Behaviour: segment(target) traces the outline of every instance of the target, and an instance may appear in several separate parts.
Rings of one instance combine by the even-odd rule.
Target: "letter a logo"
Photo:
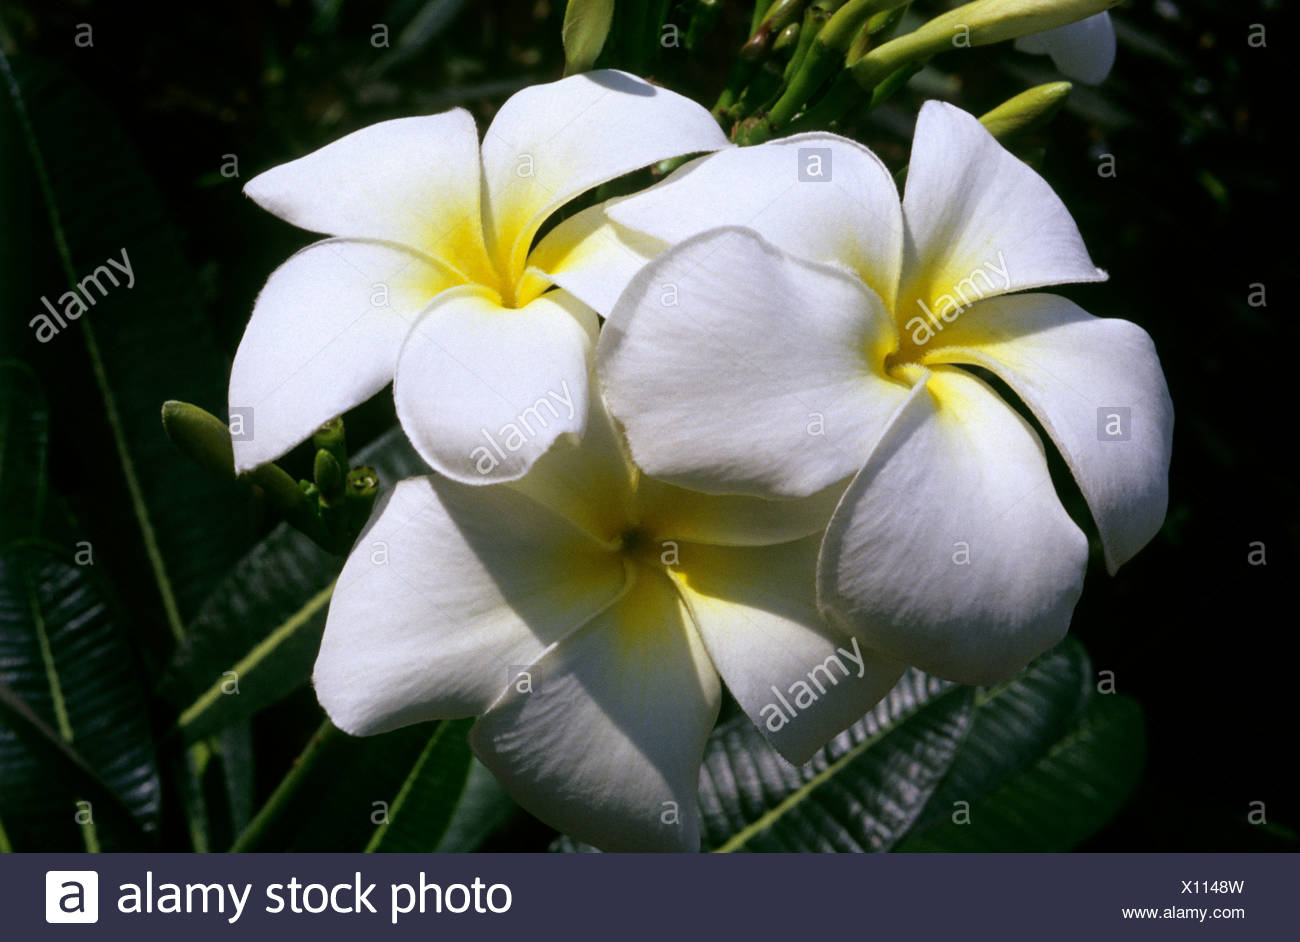
[[[98,873],[94,871],[47,871],[45,887],[46,923],[96,923],[98,919]]]

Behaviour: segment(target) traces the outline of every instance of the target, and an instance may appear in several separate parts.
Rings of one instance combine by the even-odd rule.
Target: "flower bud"
[[[379,489],[379,475],[373,467],[361,466],[349,471],[346,478],[345,499],[349,527],[354,538],[364,526],[368,519]]]
[[[565,76],[589,71],[602,50],[611,28],[614,5],[614,0],[569,0],[566,7],[561,36],[565,55]]]
[[[994,137],[1003,142],[1015,138],[1052,117],[1064,103],[1072,88],[1071,83],[1062,81],[1040,85],[1029,89],[1015,96],[981,116],[979,120]]]
[[[980,46],[1052,29],[1078,21],[1114,6],[1119,0],[974,0],[929,21],[914,31],[890,41],[869,52],[852,66],[855,79],[868,89],[908,62],[934,55],[947,49]]]
[[[318,450],[326,450],[331,454],[340,467],[347,467],[348,461],[345,432],[342,416],[336,416],[318,427],[312,435],[312,444]]]
[[[319,449],[316,454],[313,469],[313,479],[320,491],[322,500],[327,504],[334,504],[343,497],[344,485],[344,472],[332,453],[325,449]]]
[[[209,472],[228,481],[239,480],[247,481],[263,494],[269,504],[296,526],[302,526],[306,501],[298,484],[276,464],[270,463],[255,468],[237,477],[234,470],[233,451],[229,429],[217,417],[193,404],[174,400],[165,402],[162,409],[162,420],[166,434],[175,446],[188,457]]]

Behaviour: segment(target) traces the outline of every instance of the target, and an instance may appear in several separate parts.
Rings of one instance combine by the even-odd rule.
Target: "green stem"
[[[203,788],[203,777],[211,756],[209,744],[204,740],[192,744],[179,759],[181,790],[181,798],[186,810],[187,827],[193,853],[207,853],[211,850],[207,829],[207,808]]]
[[[774,130],[787,124],[844,65],[850,45],[871,16],[900,4],[904,0],[850,0],[833,13],[808,50],[800,67],[793,76],[782,95],[773,106],[766,119]]]
[[[837,9],[842,6],[845,0],[818,0],[809,6],[803,20],[797,48],[786,68],[784,78],[788,83],[801,67],[812,44],[826,23]]]
[[[346,735],[326,719],[313,735],[289,772],[230,848],[233,853],[249,852],[263,849],[262,845],[282,811],[296,798],[299,791],[324,756],[336,746],[346,740]]]

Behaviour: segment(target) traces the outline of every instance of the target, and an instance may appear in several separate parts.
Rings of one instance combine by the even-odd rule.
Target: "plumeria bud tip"
[[[613,0],[569,0],[566,7],[561,36],[565,55],[565,76],[591,70],[605,43],[611,28],[614,5]]]
[[[1053,29],[1079,21],[1115,6],[1118,0],[975,0],[934,18],[915,30],[871,50],[852,66],[854,77],[865,87],[871,87],[906,63],[930,57],[948,49],[981,46]]]
[[[229,429],[217,417],[197,406],[181,401],[169,400],[162,406],[162,420],[165,431],[174,445],[193,461],[213,473],[231,480],[235,478],[233,451]]]
[[[1072,88],[1071,82],[1060,81],[1041,85],[1031,88],[1015,96],[981,116],[979,121],[998,141],[1005,142],[1020,135],[1051,118],[1063,105]]]

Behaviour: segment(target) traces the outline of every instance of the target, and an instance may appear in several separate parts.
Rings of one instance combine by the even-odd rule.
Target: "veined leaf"
[[[721,851],[888,851],[917,818],[951,763],[972,718],[973,689],[944,683],[911,669],[875,710],[837,737],[806,765],[797,768],[782,759],[743,715],[719,727],[709,741],[701,781],[700,798],[703,848]]]
[[[811,765],[795,771],[743,728],[721,733],[733,746],[720,754],[720,742],[711,743],[701,795],[707,834],[721,850],[868,850],[1061,851],[1070,849],[1105,823],[1130,795],[1142,768],[1144,748],[1140,710],[1131,700],[1095,692],[1090,661],[1080,643],[1069,638],[1004,685],[990,689],[947,686],[933,693],[925,707],[901,712],[883,703],[873,715],[880,729],[873,740],[863,739],[857,754],[836,740]],[[715,824],[714,807],[727,807],[725,840]],[[734,745],[737,736],[751,740],[743,752]],[[882,828],[878,808],[890,809]],[[916,688],[905,680],[900,689]]]
[[[19,850],[138,848],[142,832],[156,829],[161,795],[150,726],[131,649],[85,568],[63,561],[43,547],[27,545],[0,554],[0,682],[9,694],[0,727],[0,813],[10,842]],[[118,805],[128,810],[128,827],[122,828]]]
[[[743,713],[718,725],[710,737],[700,774],[701,849],[723,851],[888,851],[918,817],[949,766],[972,716],[974,690],[935,679],[910,668],[885,698],[862,719],[836,737],[805,765],[797,767],[784,760]],[[591,847],[562,836],[552,847],[562,851],[592,851]]]
[[[1035,737],[1026,729],[1012,734],[1023,744],[1034,739],[1038,753],[1026,764],[1001,775],[988,776],[985,758],[974,761],[982,770],[954,767],[955,784],[943,786],[943,802],[936,794],[934,818],[929,818],[898,846],[899,851],[1060,852],[1070,850],[1107,823],[1123,805],[1136,786],[1144,764],[1145,738],[1141,708],[1130,697],[1097,694],[1071,724],[1050,736]],[[991,752],[1005,742],[1009,730],[999,727],[1003,716],[971,732],[971,751]]]
[[[1059,851],[1071,849],[1105,823],[1130,795],[1142,768],[1144,748],[1140,710],[1133,700],[1095,693],[1090,663],[1081,645],[1069,638],[1001,687],[976,689],[941,682],[911,669],[883,702],[801,768],[783,761],[745,716],[722,723],[710,738],[701,777],[702,847],[722,851],[1001,851]],[[591,850],[562,837],[555,850]]]
[[[162,692],[174,701],[187,704],[178,721],[185,740],[192,742],[278,701],[308,681],[320,642],[332,588],[343,561],[283,524],[248,554],[220,584],[187,629],[188,637],[175,656]],[[399,429],[394,429],[354,456],[357,462],[375,467],[385,489],[404,477],[428,471]]]

